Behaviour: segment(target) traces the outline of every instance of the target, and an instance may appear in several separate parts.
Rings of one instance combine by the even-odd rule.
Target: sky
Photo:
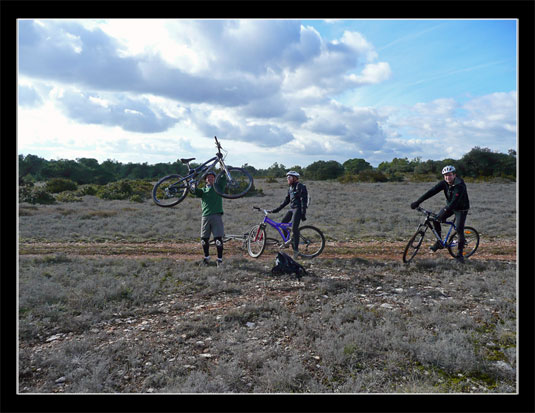
[[[480,20],[468,19],[360,19],[336,20],[256,19],[229,20],[219,19],[79,19],[19,19],[17,37],[18,70],[17,153],[51,159],[95,158],[100,162],[110,159],[123,163],[171,163],[180,158],[194,157],[201,163],[215,155],[214,135],[227,152],[226,163],[234,166],[251,165],[260,169],[278,165],[307,167],[312,162],[361,158],[374,165],[397,158],[429,160],[459,159],[476,146],[503,153],[517,149],[517,19]]]

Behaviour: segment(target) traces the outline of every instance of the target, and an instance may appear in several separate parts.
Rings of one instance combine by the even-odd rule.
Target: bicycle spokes
[[[187,195],[188,185],[182,177],[178,175],[171,175],[161,179],[154,187],[152,194],[154,201],[158,206],[169,207],[176,205],[184,199]]]
[[[470,227],[465,227],[464,232],[464,241],[463,246],[461,250],[464,257],[467,258],[473,255],[476,251],[478,247],[480,239],[478,232],[474,228]],[[454,258],[458,254],[459,250],[458,246],[459,242],[459,233],[454,233],[450,239],[450,241],[447,246],[450,253]]]

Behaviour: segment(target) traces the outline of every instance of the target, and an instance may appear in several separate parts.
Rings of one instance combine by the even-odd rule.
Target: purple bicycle
[[[267,210],[256,207],[252,208],[263,212],[265,216],[261,223],[252,227],[247,236],[247,247],[249,255],[254,258],[258,258],[264,251],[267,244],[277,245],[281,248],[286,248],[291,244],[292,234],[291,236],[292,223],[278,223],[269,218]],[[304,258],[312,258],[318,256],[323,250],[325,246],[325,238],[322,232],[318,228],[308,225],[299,227],[299,248],[300,256]],[[266,237],[266,231],[267,225],[271,225],[279,234],[282,240]]]

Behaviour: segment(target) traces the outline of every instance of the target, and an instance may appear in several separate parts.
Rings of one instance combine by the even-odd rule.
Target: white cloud
[[[287,148],[299,153],[293,159],[310,160],[323,154],[349,159],[355,154],[372,160],[388,154],[415,156],[443,151],[441,140],[445,140],[462,155],[468,150],[466,143],[483,146],[490,142],[500,148],[516,138],[516,93],[497,93],[474,98],[464,104],[449,96],[407,108],[351,106],[338,103],[337,98],[356,89],[387,82],[394,75],[391,63],[382,59],[372,43],[357,31],[345,30],[340,38],[329,41],[314,27],[302,25],[298,20],[263,20],[113,19],[104,21],[84,20],[23,20],[19,22],[19,145],[27,153],[45,143],[51,148],[58,144],[58,153],[112,153],[140,157],[139,151],[154,159],[167,156],[174,150],[173,139],[184,139],[179,145],[186,151],[197,151],[196,143],[188,147],[186,139],[220,136],[239,153],[245,146],[251,156],[279,156]]]

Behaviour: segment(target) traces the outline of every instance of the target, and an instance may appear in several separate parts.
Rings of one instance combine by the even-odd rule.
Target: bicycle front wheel
[[[318,256],[323,250],[325,246],[325,238],[322,232],[318,228],[311,226],[303,226],[299,228],[299,249],[300,255],[304,258],[312,258]]]
[[[403,263],[409,263],[413,259],[419,250],[422,244],[425,234],[425,230],[420,228],[411,238],[405,248],[403,255]]]
[[[152,198],[156,205],[163,207],[172,207],[183,201],[187,194],[188,186],[186,182],[182,176],[176,174],[172,174],[160,179],[154,186],[152,192]]]
[[[478,247],[480,239],[478,232],[472,227],[466,227],[464,229],[465,242],[464,244],[463,255],[465,259],[473,255],[476,251]],[[450,238],[447,247],[449,252],[453,257],[457,257],[458,247],[458,241],[459,237],[456,231]]]
[[[264,229],[259,225],[255,225],[249,232],[247,239],[247,247],[249,255],[254,258],[258,258],[263,252],[265,248],[266,244],[266,234]]]
[[[226,173],[223,169],[216,177],[214,186],[214,190],[220,195],[225,198],[232,199],[243,197],[253,186],[253,178],[248,171],[242,168],[232,167],[227,167],[230,178],[230,180]]]

